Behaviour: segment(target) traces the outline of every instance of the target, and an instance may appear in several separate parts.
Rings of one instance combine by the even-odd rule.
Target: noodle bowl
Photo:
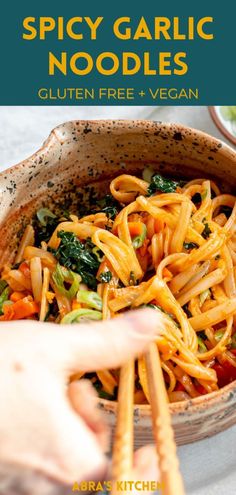
[[[56,222],[57,226],[47,242],[43,240],[35,246],[34,222],[26,227],[15,261],[16,266],[3,268],[1,281],[5,286],[6,299],[2,304],[0,321],[29,318],[60,323],[77,323],[99,319],[113,318],[125,310],[148,306],[165,314],[165,329],[156,341],[161,357],[168,395],[171,402],[193,398],[216,390],[236,379],[236,288],[235,283],[236,259],[236,196],[222,193],[212,180],[198,179],[184,183],[171,180],[147,170],[143,173],[150,176],[150,182],[128,174],[121,175],[111,181],[110,186],[111,197],[105,196],[105,201],[116,201],[115,206],[101,206],[101,199],[97,201],[94,212],[83,216],[69,215],[68,221],[57,219],[55,214],[45,207],[37,212],[38,237]],[[118,374],[112,370],[95,374],[92,379],[101,396],[114,399],[118,383]],[[135,403],[148,403],[149,399],[145,362],[142,357],[137,361]],[[84,273],[86,260],[90,277]]]
[[[234,323],[236,308],[235,283],[235,195],[217,179],[229,170],[228,181],[233,171],[234,154],[227,148],[222,150],[217,141],[187,129],[146,123],[147,142],[143,131],[142,123],[135,123],[135,130],[118,136],[130,159],[136,146],[138,152],[144,154],[140,163],[129,164],[125,170],[121,162],[121,174],[110,181],[104,165],[104,184],[98,184],[99,198],[95,197],[85,213],[72,208],[59,214],[58,202],[53,200],[53,188],[40,196],[36,183],[45,184],[43,177],[30,181],[32,202],[20,192],[14,199],[24,208],[14,224],[15,206],[8,208],[8,220],[3,222],[0,249],[2,253],[1,271],[8,293],[3,305],[1,319],[30,318],[68,324],[85,320],[111,318],[124,311],[150,305],[161,312],[166,321],[166,328],[157,339],[168,394],[175,420],[180,424],[190,414],[193,427],[187,441],[202,437],[207,433],[198,428],[197,407],[204,411],[204,426],[209,426],[214,406],[219,412],[228,400],[227,416],[222,414],[219,422],[210,427],[211,432],[220,430],[233,422],[233,396],[228,394],[234,387],[235,353],[235,330]],[[149,415],[148,392],[144,362],[141,357],[136,364],[136,384],[135,395],[136,409],[143,418]],[[118,381],[118,373],[112,369],[89,376],[101,395],[114,400]],[[64,142],[54,143],[51,167],[55,174],[56,145],[62,149],[61,177],[68,176],[68,164],[77,154],[77,144],[70,145],[75,153],[66,159],[68,134]],[[161,179],[158,173],[159,165],[149,158],[159,148],[159,160],[165,161],[166,143],[160,136],[168,136],[168,145],[173,141],[176,153],[169,156]],[[109,159],[110,143],[116,143],[120,125],[128,129],[128,123],[113,125],[112,135],[103,136],[107,129],[105,122],[102,137],[103,148],[105,139]],[[74,246],[85,254],[91,266],[86,272],[84,262],[77,266],[71,248],[76,239],[81,244]],[[14,230],[24,218],[24,230],[14,256]],[[204,159],[211,154],[214,147],[219,150],[208,168],[210,177],[204,177]],[[84,134],[87,152],[91,152],[97,137],[94,132]],[[202,148],[207,147],[204,157],[194,152],[194,144],[199,136]],[[83,168],[81,162],[79,174],[83,190],[83,171],[89,170],[89,163]],[[185,182],[178,180],[177,161],[181,162],[181,175]],[[101,203],[107,193],[111,194],[113,203]],[[113,410],[113,401],[104,401],[106,409]],[[184,168],[182,163],[190,161],[190,148],[192,165]],[[5,249],[10,235],[12,240],[11,249]],[[50,155],[52,141],[46,145],[46,152]],[[142,176],[144,164],[152,163]],[[182,438],[186,442],[186,436],[179,427]],[[51,226],[50,236],[45,224]],[[221,167],[216,166],[221,155]],[[88,125],[81,123],[80,130]],[[45,172],[46,181],[51,179]],[[20,172],[25,171],[22,163]],[[219,392],[222,386],[226,392]],[[98,175],[102,167],[98,166]],[[69,125],[67,131],[71,135]],[[108,171],[112,175],[111,166]]]

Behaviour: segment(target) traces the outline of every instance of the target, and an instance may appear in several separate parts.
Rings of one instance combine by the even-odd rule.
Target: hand
[[[89,372],[101,369],[119,367],[129,359],[142,353],[157,334],[157,328],[163,325],[158,313],[151,310],[134,311],[108,322],[66,326],[32,321],[2,322],[0,329],[0,478],[5,482],[4,488],[0,488],[0,494],[53,495],[52,486],[56,487],[55,494],[69,494],[74,483],[83,480],[101,481],[106,477],[108,462],[105,453],[108,448],[109,440],[108,431],[97,405],[97,398],[91,384],[84,380],[67,385],[69,377],[77,371]],[[152,447],[147,447],[136,453],[135,478],[156,480],[156,461]],[[144,449],[152,449],[151,458],[149,453]],[[23,477],[18,473],[26,471]],[[13,479],[15,484],[11,493]]]

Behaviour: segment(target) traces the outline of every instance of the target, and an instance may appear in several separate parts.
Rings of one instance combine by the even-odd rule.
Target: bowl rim
[[[213,121],[219,130],[232,144],[236,145],[236,136],[235,136],[228,130],[220,119],[217,113],[215,106],[209,106],[208,109]]]
[[[177,122],[167,122],[155,120],[143,119],[96,119],[92,120],[88,119],[80,119],[78,120],[69,120],[62,123],[53,128],[42,144],[35,152],[19,162],[15,164],[11,165],[0,172],[0,178],[4,173],[5,176],[12,173],[12,172],[25,166],[28,162],[33,160],[46,150],[48,150],[53,146],[55,141],[61,142],[60,135],[60,131],[65,129],[65,127],[74,126],[78,125],[83,128],[96,128],[96,126],[103,124],[102,132],[108,127],[111,135],[112,133],[112,127],[118,129],[119,126],[126,125],[128,130],[130,130],[132,125],[136,125],[141,131],[141,127],[149,126],[161,130],[164,125],[165,130],[170,130],[183,133],[186,139],[190,139],[193,133],[200,138],[204,139],[204,138],[212,144],[219,148],[219,152],[227,155],[230,153],[231,157],[234,156],[236,163],[236,150],[232,146],[221,139],[217,138],[206,132]]]
[[[221,400],[222,405],[227,402],[231,396],[236,396],[236,380],[232,381],[232,382],[216,391],[187,400],[178,402],[169,403],[170,412],[174,415],[174,414],[185,413],[193,414],[199,411],[199,409],[207,409],[212,407]],[[150,404],[134,404],[134,409],[138,413],[140,417],[151,417],[151,408]],[[106,399],[99,398],[99,402],[103,408],[112,412],[116,412],[118,402]]]
[[[181,132],[188,141],[194,136],[194,138],[198,137],[205,140],[219,148],[219,153],[228,156],[236,162],[236,150],[227,143],[201,130],[178,123],[166,122],[144,119],[102,119],[86,120],[77,120],[67,121],[53,128],[49,135],[38,150],[34,153],[20,162],[7,168],[0,172],[0,178],[20,169],[26,166],[28,162],[33,160],[38,156],[53,147],[56,141],[61,142],[60,137],[60,131],[66,127],[78,125],[81,128],[91,128],[93,132],[98,125],[103,124],[102,130],[105,132],[108,127],[112,135],[112,127],[118,129],[125,125],[129,131],[134,125],[141,130],[148,125],[155,130],[164,128],[170,131]],[[226,402],[231,396],[236,395],[236,380],[235,380],[218,390],[198,397],[183,401],[169,404],[171,413],[175,414],[187,412],[192,413],[197,412],[200,408],[205,410],[221,400],[222,404]],[[139,412],[139,416],[144,417],[150,417],[151,409],[149,404],[134,404],[135,410]],[[105,399],[99,399],[99,403],[108,411],[116,411],[117,401],[112,401]]]

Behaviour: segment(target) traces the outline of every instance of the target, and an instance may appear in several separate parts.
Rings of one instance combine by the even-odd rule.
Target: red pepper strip
[[[225,361],[223,365],[217,363],[211,368],[215,369],[216,373],[217,373],[218,383],[219,387],[222,387],[226,385],[235,380],[236,380],[236,368],[229,363],[230,362]]]
[[[186,391],[183,385],[182,385],[179,381],[175,387],[175,391]]]
[[[198,393],[200,393],[202,395],[207,394],[207,392],[205,388],[200,384],[196,384],[198,385],[195,385],[195,387]]]

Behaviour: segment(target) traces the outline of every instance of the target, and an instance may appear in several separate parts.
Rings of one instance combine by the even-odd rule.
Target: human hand
[[[105,453],[108,448],[109,433],[100,412],[97,408],[97,398],[91,384],[84,380],[67,385],[69,377],[77,371],[89,372],[101,369],[119,367],[128,360],[144,352],[157,333],[157,328],[163,326],[161,315],[151,310],[142,310],[129,313],[118,318],[106,322],[66,326],[32,321],[2,322],[0,329],[0,477],[6,485],[0,484],[0,494],[61,495],[71,490],[75,481],[88,480],[104,480],[108,469],[108,463]],[[136,462],[134,476],[138,479],[156,479],[156,460],[151,447],[147,447],[135,454]],[[13,479],[15,488],[11,492]],[[19,474],[24,472],[24,478]]]

